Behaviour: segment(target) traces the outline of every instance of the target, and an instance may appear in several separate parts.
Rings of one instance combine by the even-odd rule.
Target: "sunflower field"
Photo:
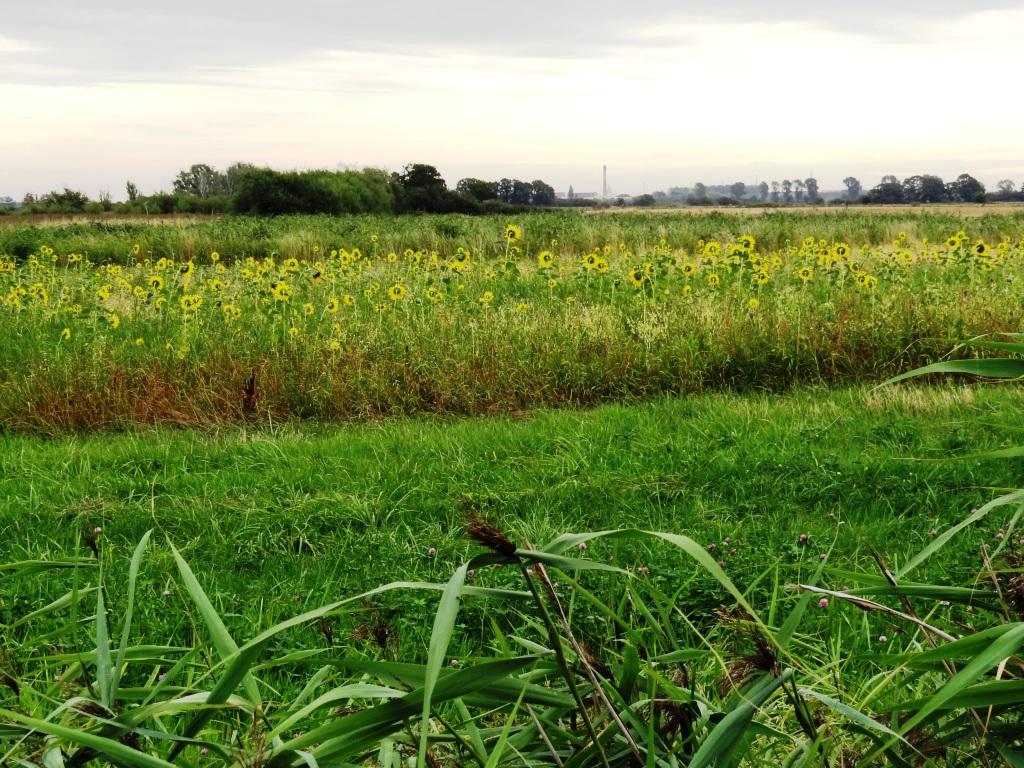
[[[563,241],[550,217],[519,221],[483,220],[470,235],[410,241],[409,230],[363,227],[346,240],[302,234],[301,247],[253,255],[238,245],[201,251],[182,233],[169,245],[157,226],[90,252],[47,242],[53,231],[36,227],[32,245],[0,256],[0,319],[6,340],[0,351],[0,426],[17,431],[62,431],[137,423],[213,424],[254,419],[347,419],[422,412],[470,414],[513,412],[536,406],[576,405],[718,388],[780,389],[799,382],[830,384],[887,376],[941,358],[959,338],[1024,330],[1024,228],[1017,217],[948,229],[941,237],[929,238],[918,221],[892,234],[863,226],[864,242],[850,242],[809,230],[789,238],[791,221],[769,233],[763,222],[734,222],[718,236],[696,237],[697,229],[658,232],[602,227],[581,238],[576,217],[563,219],[569,240]]]

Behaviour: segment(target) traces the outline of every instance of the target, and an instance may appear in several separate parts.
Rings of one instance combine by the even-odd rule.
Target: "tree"
[[[793,203],[793,182],[789,180],[783,180],[781,184],[783,192],[783,201],[786,203]]]
[[[456,186],[456,192],[464,196],[472,198],[480,202],[498,199],[498,182],[490,182],[474,178],[464,178],[459,181]]]
[[[746,194],[746,186],[744,182],[739,181],[734,183],[730,187],[730,195],[737,200],[741,200]]]
[[[759,199],[763,202],[767,200],[769,195],[769,186],[767,182],[762,181],[759,185]]]
[[[904,202],[919,203],[931,203],[940,202],[946,198],[946,186],[941,178],[933,175],[916,175],[907,178],[902,182],[903,198]]]
[[[860,199],[862,192],[862,186],[860,181],[854,177],[851,176],[844,179],[843,183],[846,187],[846,199],[850,202],[856,202]]]
[[[961,174],[956,180],[947,185],[947,193],[950,199],[954,201],[965,202],[984,202],[985,198],[985,188],[983,184],[973,177],[968,174]]]
[[[702,202],[706,202],[708,197],[706,184],[699,182],[694,185],[693,192],[693,198]]]
[[[197,197],[204,198],[221,191],[225,185],[221,178],[223,176],[210,166],[205,164],[194,164],[188,170],[180,171],[173,183],[173,192],[178,195],[192,195]]]
[[[804,180],[808,202],[814,204],[821,202],[819,190],[818,182],[815,178],[811,177]]]
[[[516,205],[529,205],[532,201],[533,191],[532,184],[514,178],[513,182],[511,196],[509,202]]]
[[[804,198],[805,190],[805,185],[803,181],[798,179],[793,181],[793,183],[795,190],[795,198],[798,203],[802,203]]]
[[[1007,195],[1015,192],[1015,185],[1013,181],[1008,179],[1003,179],[997,183],[997,188],[1002,195]]]
[[[642,194],[632,199],[632,205],[638,207],[649,207],[654,205],[656,201],[654,196],[650,194]]]
[[[215,190],[216,193],[222,194],[233,195],[237,191],[241,178],[250,171],[255,170],[256,166],[247,163],[237,162],[227,168],[225,172],[219,175],[218,183],[221,188]]]
[[[534,180],[531,184],[532,189],[530,203],[536,206],[551,206],[555,204],[556,198],[555,189],[541,180]]]
[[[869,202],[876,204],[896,204],[904,202],[904,196],[903,187],[899,180],[893,175],[885,175],[881,180],[879,184],[868,193],[867,198]]]
[[[127,197],[130,202],[133,202],[137,200],[139,196],[139,191],[137,186],[130,180],[126,182],[126,191]]]
[[[571,200],[575,200],[575,195],[574,190],[572,185],[570,185],[568,191],[567,195],[567,199]]]
[[[779,182],[773,180],[771,183],[771,195],[770,195],[772,203],[778,203],[780,200],[780,190],[781,186]]]

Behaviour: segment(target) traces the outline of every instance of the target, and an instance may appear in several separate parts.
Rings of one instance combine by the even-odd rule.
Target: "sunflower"
[[[749,309],[754,310],[758,308],[760,303],[757,298],[752,297],[748,300],[747,305]]]
[[[221,257],[219,253],[220,252],[214,251],[210,253],[210,260],[215,263],[219,261]]]
[[[303,312],[307,316],[312,316],[315,312],[315,306],[311,303],[304,303],[302,307]]]
[[[751,235],[744,235],[739,239],[739,244],[744,251],[748,252],[752,251],[756,244],[756,239]]]
[[[335,314],[339,311],[340,303],[338,299],[332,297],[327,303],[326,307],[326,311],[331,314]]]
[[[272,284],[272,294],[275,301],[284,302],[288,302],[292,295],[290,286],[285,282],[283,281]]]
[[[70,340],[71,336],[71,330],[69,327],[65,327],[61,334],[61,338],[64,342]]]
[[[770,278],[770,274],[766,271],[759,271],[755,277],[755,281],[759,286],[764,285],[769,282]]]
[[[393,301],[399,301],[405,298],[406,290],[401,284],[396,283],[389,288],[387,292],[388,298]]]
[[[629,277],[634,287],[639,288],[643,286],[647,279],[647,276],[642,267],[636,267],[631,270]]]
[[[975,255],[979,257],[983,257],[987,255],[989,251],[989,247],[983,240],[979,240],[972,246],[972,250]]]
[[[810,281],[813,277],[813,269],[805,266],[799,270],[798,275],[805,284]]]
[[[196,311],[200,308],[203,302],[203,296],[196,294],[183,294],[179,300],[179,304],[182,310],[187,312]]]
[[[680,268],[684,276],[688,277],[692,277],[697,271],[697,267],[694,263],[690,262],[685,262]]]
[[[523,233],[521,228],[514,224],[510,223],[506,225],[504,232],[504,238],[511,243],[522,239]]]
[[[708,275],[707,281],[710,286],[713,287],[717,286],[720,282],[720,276],[716,273],[712,273]]]

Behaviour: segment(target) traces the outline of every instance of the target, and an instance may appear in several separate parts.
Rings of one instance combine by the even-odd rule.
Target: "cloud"
[[[844,0],[781,0],[769,4],[759,0],[641,0],[631,3],[608,0],[523,0],[514,7],[470,0],[372,3],[350,0],[295,0],[286,4],[264,0],[176,0],[171,11],[135,0],[99,0],[87,4],[72,0],[39,0],[17,4],[5,11],[5,33],[16,39],[39,40],[59,61],[74,61],[76,74],[64,82],[189,81],[198,70],[225,67],[262,67],[323,51],[391,52],[412,55],[438,55],[455,52],[520,57],[574,58],[598,56],[644,37],[646,45],[678,46],[678,35],[658,36],[658,29],[681,29],[709,24],[799,23],[815,28],[866,35],[878,39],[911,39],[936,23],[960,19],[970,13],[1019,7],[1019,0],[980,0],[969,5],[955,0],[905,0],[897,5],[885,0],[862,0],[854,6]],[[721,56],[728,56],[736,44],[727,33],[719,40]],[[38,73],[24,76],[51,82],[61,76]]]

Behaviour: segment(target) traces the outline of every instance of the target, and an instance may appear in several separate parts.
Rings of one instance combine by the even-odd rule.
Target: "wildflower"
[[[97,527],[94,527],[93,532],[94,534],[98,534],[102,533],[103,528],[99,526],[95,526]]]
[[[112,313],[109,317],[108,320],[112,328],[116,330],[120,326],[121,322],[120,317],[116,313]]]
[[[720,276],[716,273],[710,273],[707,278],[708,285],[712,287],[717,286],[720,282]]]
[[[406,296],[406,289],[400,284],[395,283],[388,290],[388,298],[393,301],[400,301]]]
[[[805,284],[810,281],[813,277],[813,270],[809,267],[804,267],[800,269],[798,275]]]
[[[883,635],[879,635],[878,640],[879,643],[884,643],[888,642],[888,639],[886,635],[882,634]]]
[[[937,535],[937,530],[936,528],[932,528],[929,532],[929,536],[933,537]]]
[[[210,255],[210,260],[215,263],[219,261],[221,257],[220,256],[219,252],[215,251],[213,251]]]
[[[521,227],[511,223],[505,226],[504,236],[507,241],[514,242],[522,239],[523,234]]]
[[[427,555],[431,557],[435,556],[437,553],[437,549],[434,547],[429,547],[427,551]]]
[[[450,662],[450,666],[453,668],[457,668],[458,667],[460,663],[458,659],[457,659],[452,658]]]
[[[315,313],[315,308],[313,304],[309,303],[305,303],[302,307],[303,312],[307,316],[311,316]]]
[[[134,342],[135,346],[140,347],[144,346],[145,342],[143,338],[141,337],[137,337]]]
[[[167,597],[171,595],[171,593],[169,589],[165,589],[161,592],[163,597]]]
[[[65,327],[61,334],[61,338],[64,342],[70,340],[71,336],[71,330],[69,327]]]
[[[333,352],[337,352],[341,350],[342,347],[340,342],[336,339],[332,339],[328,344],[329,350]]]
[[[544,250],[539,253],[537,257],[537,261],[539,268],[544,269],[550,268],[554,262],[554,256],[552,252],[548,250]]]
[[[828,599],[823,597],[818,601],[819,608],[826,608],[830,605]]]
[[[799,542],[802,543],[806,543],[808,540],[809,536],[805,533],[804,534],[800,534],[799,538]]]
[[[587,550],[588,546],[586,542],[580,542],[578,545],[578,549],[579,551],[583,551]]]
[[[294,338],[300,335],[300,329],[292,325],[288,330],[289,335]]]
[[[758,308],[760,303],[758,299],[753,297],[748,300],[747,304],[749,309],[754,310]]]

